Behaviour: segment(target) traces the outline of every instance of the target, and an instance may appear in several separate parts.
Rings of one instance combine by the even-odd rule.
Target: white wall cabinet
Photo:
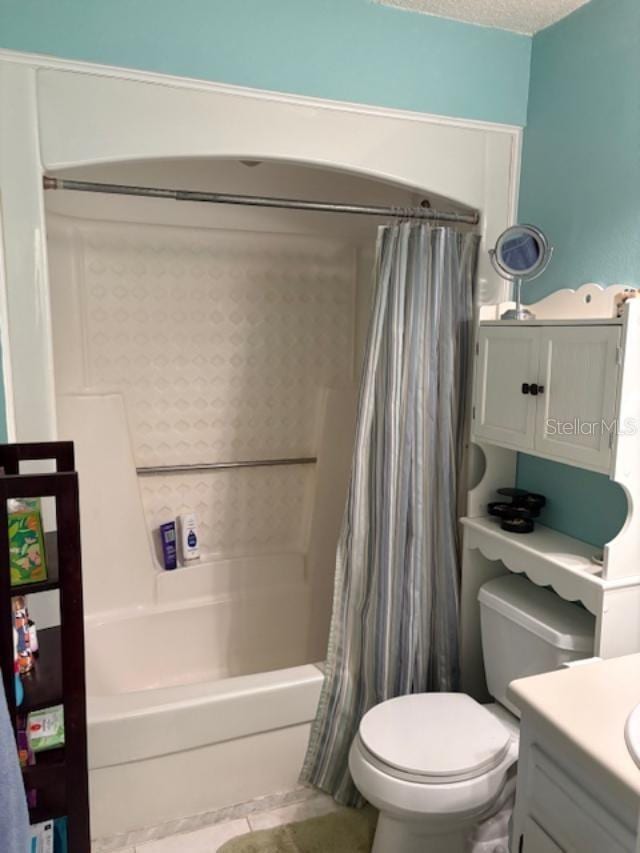
[[[555,324],[481,324],[478,335],[473,414],[473,438],[597,471],[609,472],[615,433],[618,378],[620,363],[621,324],[613,320],[607,324],[561,325]]]
[[[575,464],[605,471],[609,470],[615,430],[617,390],[620,356],[621,326],[540,327],[540,358],[539,377],[545,392],[537,398],[535,449],[540,454]]]
[[[523,384],[537,381],[539,366],[540,328],[517,326],[481,326],[476,349],[477,356],[474,407],[474,435],[487,441],[530,451],[534,446],[536,423],[536,398],[530,394],[523,394]]]

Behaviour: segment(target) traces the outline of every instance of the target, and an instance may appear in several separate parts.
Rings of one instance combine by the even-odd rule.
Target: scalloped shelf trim
[[[601,549],[538,524],[533,532],[528,534],[513,534],[501,529],[498,521],[490,517],[461,519],[466,531],[465,548],[478,549],[487,560],[500,561],[512,572],[526,574],[530,580],[540,586],[550,586],[563,598],[569,601],[581,601],[594,615],[600,611],[603,593],[609,584],[597,575],[603,568],[592,562],[591,556],[601,556]]]
[[[538,321],[574,319],[578,320],[599,319],[615,319],[617,313],[616,298],[619,293],[636,288],[629,285],[616,284],[605,286],[593,283],[584,283],[576,289],[561,289],[550,294],[537,302],[526,306],[533,311]],[[497,305],[487,305],[480,308],[480,320],[498,320],[503,312],[515,304],[510,302]]]

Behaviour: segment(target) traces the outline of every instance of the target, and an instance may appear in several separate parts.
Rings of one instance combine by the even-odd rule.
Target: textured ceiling
[[[375,2],[408,10],[489,26],[510,30],[521,33],[532,34],[565,17],[581,6],[586,4],[590,0],[375,0]]]

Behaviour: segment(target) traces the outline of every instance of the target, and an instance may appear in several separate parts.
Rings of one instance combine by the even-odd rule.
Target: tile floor
[[[115,853],[216,853],[220,846],[234,837],[250,832],[274,827],[286,823],[303,820],[307,818],[319,816],[338,808],[333,799],[325,795],[319,794],[305,800],[268,811],[252,813],[248,818],[235,819],[213,825],[188,833],[175,835],[115,851]]]

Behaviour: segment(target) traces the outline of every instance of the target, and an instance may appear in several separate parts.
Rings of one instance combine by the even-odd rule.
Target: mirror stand
[[[522,279],[517,277],[514,281],[516,295],[516,305],[515,309],[510,309],[503,313],[500,318],[502,320],[510,320],[523,321],[535,319],[535,315],[528,309],[522,306],[521,299],[521,293]]]
[[[546,270],[553,254],[553,248],[542,231],[534,225],[515,225],[509,227],[499,235],[495,247],[489,250],[490,261],[495,271],[502,277],[515,285],[515,307],[504,312],[501,316],[501,320],[514,321],[529,321],[535,319],[535,315],[522,305],[521,294],[522,284],[536,279]]]

